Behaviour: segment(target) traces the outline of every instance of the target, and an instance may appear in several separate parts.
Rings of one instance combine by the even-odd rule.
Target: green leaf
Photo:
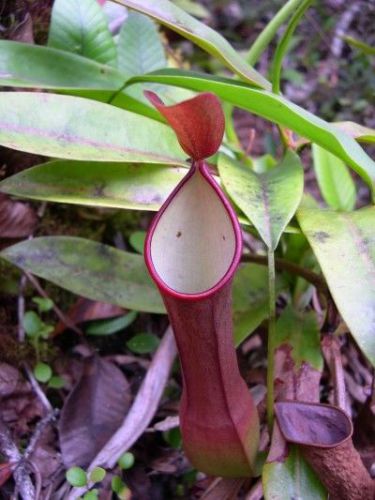
[[[110,91],[105,95],[109,96],[119,89],[129,77],[110,67],[90,60],[84,57],[53,48],[10,41],[0,40],[0,85],[5,86],[10,86],[64,90],[95,90]]]
[[[39,336],[43,338],[44,339],[48,339],[49,335],[54,331],[54,327],[51,325],[50,325],[43,323],[43,325],[40,331],[39,332]]]
[[[131,338],[126,344],[129,349],[135,353],[140,354],[146,354],[154,352],[157,348],[161,340],[156,336],[152,334],[145,333],[143,334],[139,334]]]
[[[193,0],[174,0],[174,3],[179,7],[190,14],[196,17],[200,18],[204,18],[209,17],[210,13],[208,9],[205,8],[205,7]]]
[[[323,361],[320,348],[320,330],[315,312],[311,311],[305,313],[299,312],[288,306],[283,312],[276,324],[277,333],[275,347],[276,348],[284,344],[288,344],[292,347],[291,356],[297,369],[305,362],[320,372],[323,368]]]
[[[363,352],[375,367],[375,241],[374,237],[375,217],[375,208],[366,208],[350,213],[340,213],[329,210],[302,207],[297,213],[298,221],[318,260],[338,309],[356,341]]]
[[[181,149],[173,132],[165,125],[145,117],[116,108],[110,105],[76,97],[33,92],[0,92],[0,144],[15,149],[27,152],[68,159],[102,161],[163,163],[180,164],[186,156]]]
[[[169,446],[175,449],[181,449],[182,447],[182,437],[181,432],[179,427],[175,427],[163,432],[163,437]]]
[[[147,16],[134,12],[130,12],[121,29],[118,42],[118,68],[125,73],[131,75],[143,74],[167,66],[164,50],[158,31],[154,23]]]
[[[133,249],[137,251],[138,253],[143,254],[144,246],[147,232],[143,231],[136,231],[131,234],[129,238],[129,242]]]
[[[125,308],[148,312],[163,313],[165,310],[158,292],[147,272],[142,256],[121,251],[106,245],[79,238],[59,236],[60,237],[42,237],[22,242],[7,248],[0,253],[1,257],[17,266],[72,292],[91,299],[118,305]]]
[[[54,389],[60,389],[64,387],[65,386],[65,382],[63,378],[57,375],[51,377],[48,383],[48,387]]]
[[[100,467],[95,467],[90,474],[90,481],[94,483],[100,482],[104,479],[106,475],[106,471],[104,468]]]
[[[106,18],[97,0],[55,0],[53,5],[51,21],[49,32],[48,45],[52,47],[79,54],[102,63],[116,65],[116,47],[113,39],[108,27]]]
[[[83,499],[84,500],[98,500],[99,496],[98,495],[98,489],[92,489],[84,494]]]
[[[176,168],[165,165],[79,162],[73,161],[56,160],[24,170],[17,174],[7,178],[0,183],[0,191],[21,197],[45,201],[104,207],[157,211],[171,192],[187,173],[186,168]]]
[[[167,165],[110,163],[98,162],[86,162],[55,160],[25,170],[0,182],[0,192],[37,200],[100,207],[106,207],[139,210],[157,211],[172,191],[187,173],[186,168],[172,167]],[[300,229],[289,225],[284,232],[298,233]],[[249,225],[247,218],[239,216],[241,224]]]
[[[270,83],[259,73],[250,66],[246,62],[233,48],[225,39],[214,30],[191,16],[168,0],[116,0],[116,2],[143,13],[149,16],[188,39],[221,61],[230,69],[237,74],[243,79],[258,87],[266,88],[270,89]]]
[[[48,298],[42,297],[33,297],[32,300],[35,304],[37,304],[39,312],[47,312],[51,310],[53,308],[54,304],[52,300]]]
[[[336,122],[332,124],[346,133],[357,140],[358,142],[369,143],[375,143],[375,129],[370,128],[350,121],[346,121],[342,122]]]
[[[303,195],[303,169],[298,156],[289,150],[279,165],[264,173],[258,174],[246,166],[224,155],[220,155],[218,163],[219,172],[225,188],[233,200],[249,219],[258,231],[264,241],[271,250],[275,250],[279,242],[281,235],[297,209]]]
[[[198,91],[210,91],[215,93],[224,100],[273,122],[288,128],[318,144],[340,158],[354,169],[371,186],[374,195],[375,183],[375,163],[364,151],[353,138],[340,130],[337,126],[328,123],[309,112],[280,96],[266,91],[252,88],[240,82],[236,82],[227,78],[213,77],[187,71],[169,69],[156,72],[146,75],[142,75],[131,79],[128,83],[148,81],[183,87]]]
[[[302,0],[300,4],[297,6],[288,23],[276,47],[273,57],[271,72],[272,90],[279,95],[280,92],[280,84],[283,60],[286,56],[293,35],[304,14],[314,1],[315,0]]]
[[[118,462],[118,466],[119,465],[121,469],[125,470],[129,469],[133,466],[135,462],[135,458],[132,452],[126,452],[119,458]]]
[[[10,41],[0,40],[0,84],[4,86],[14,86],[28,88],[48,89],[105,102],[110,101],[115,106],[147,116],[156,120],[161,121],[160,115],[144,100],[138,88],[141,84],[127,90],[119,92],[129,76],[109,66],[101,64],[81,56],[53,48]]]
[[[52,375],[52,371],[51,367],[47,364],[42,362],[38,362],[34,368],[33,372],[36,379],[38,381],[42,383],[46,383],[51,379]]]
[[[127,487],[126,486],[125,484],[119,476],[113,476],[111,483],[111,485],[112,491],[113,491],[118,494],[120,494],[123,489]]]
[[[31,337],[33,337],[37,335],[43,327],[44,323],[36,312],[32,311],[26,311],[24,315],[23,322],[23,327],[27,335]]]
[[[70,467],[66,472],[66,478],[67,480],[72,486],[77,487],[81,487],[86,485],[87,484],[87,480],[86,473],[82,468],[78,467]]]
[[[267,267],[254,264],[241,264],[235,275],[233,283],[233,306],[234,340],[236,347],[249,336],[268,316],[268,276]],[[281,291],[284,287],[283,281],[278,277],[276,284],[277,292]]]
[[[118,332],[124,329],[130,325],[136,319],[137,315],[137,311],[131,311],[131,312],[121,317],[101,320],[96,321],[87,326],[85,330],[86,334],[91,335],[101,336],[106,335],[110,335]]]
[[[315,473],[301,455],[297,446],[293,445],[289,447],[289,454],[287,458],[284,462],[278,462],[266,463],[263,468],[262,479],[265,500],[288,500],[292,499],[315,500],[327,500],[327,493]]]
[[[366,55],[375,55],[375,47],[372,46],[360,40],[350,36],[344,34],[343,38],[348,44],[357,49],[361,52]]]
[[[353,210],[356,202],[356,191],[355,184],[344,162],[321,147],[313,143],[312,148],[314,167],[319,187],[324,199],[331,208],[344,211],[349,211]]]

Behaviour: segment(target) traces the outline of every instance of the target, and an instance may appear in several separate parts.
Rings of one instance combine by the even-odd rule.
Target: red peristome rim
[[[228,281],[232,278],[239,263],[242,252],[242,238],[241,229],[235,212],[219,186],[210,174],[207,164],[203,161],[198,161],[193,164],[189,172],[171,193],[153,220],[147,234],[145,242],[144,253],[146,265],[152,278],[156,283],[162,294],[165,294],[177,298],[192,301],[209,297],[226,285]],[[224,206],[230,218],[234,232],[235,238],[235,252],[231,263],[227,271],[215,286],[201,293],[189,294],[181,293],[167,286],[157,273],[154,266],[151,255],[151,243],[155,228],[166,209],[170,204],[175,196],[191,177],[195,173],[197,168],[205,179],[216,192]]]

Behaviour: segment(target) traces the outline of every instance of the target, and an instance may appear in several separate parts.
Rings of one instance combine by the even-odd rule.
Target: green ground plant
[[[329,123],[282,96],[282,66],[293,34],[312,0],[289,0],[260,35],[244,59],[222,36],[168,0],[115,0],[131,10],[116,38],[111,34],[105,14],[95,0],[82,1],[84,16],[78,20],[73,0],[55,0],[47,46],[40,46],[0,40],[0,85],[23,90],[0,92],[0,145],[49,157],[47,161],[1,181],[0,192],[27,199],[126,210],[157,211],[190,167],[172,131],[144,96],[144,89],[155,90],[167,104],[174,104],[201,92],[214,92],[226,106],[226,132],[220,151],[209,159],[217,178],[235,206],[244,233],[258,241],[257,253],[245,246],[241,266],[234,279],[233,298],[234,343],[237,347],[263,322],[268,320],[267,414],[270,433],[275,432],[274,400],[280,398],[273,384],[279,374],[276,362],[285,347],[290,350],[295,381],[302,377],[301,367],[318,377],[315,397],[319,403],[319,380],[324,364],[319,340],[336,332],[349,332],[368,363],[375,367],[375,209],[371,203],[357,210],[357,189],[351,171],[360,177],[375,200],[375,163],[360,145],[375,142],[375,131],[356,123]],[[95,300],[112,303],[132,311],[163,315],[165,307],[145,268],[142,255],[81,238],[66,236],[32,238],[2,250],[0,257],[22,269],[70,291]],[[327,498],[326,481],[314,472],[295,444],[282,460],[268,459],[261,469],[265,499],[295,498],[302,487],[306,499]],[[228,69],[223,76],[170,67],[158,30],[158,23],[177,33],[219,60]],[[278,156],[251,157],[240,145],[233,122],[233,111],[236,106],[276,125],[280,139]],[[27,311],[24,327],[37,353],[52,329],[41,319],[48,303],[35,300],[40,312]],[[304,169],[300,154],[310,149],[323,204],[304,192]],[[129,325],[134,315],[89,326],[88,335],[109,335]],[[253,67],[276,36],[280,27],[285,26],[266,77]],[[141,333],[127,343],[134,353],[151,353],[157,348],[158,338]],[[40,382],[49,382],[53,374],[39,358],[34,373]],[[133,247],[141,253],[144,233],[132,235]],[[112,490],[120,494],[126,487],[121,478],[112,480]],[[288,393],[289,399],[309,401],[307,393]],[[287,304],[281,311],[275,305],[281,291]],[[320,303],[319,315],[311,306],[313,298]],[[85,486],[77,483],[68,470],[71,486]]]

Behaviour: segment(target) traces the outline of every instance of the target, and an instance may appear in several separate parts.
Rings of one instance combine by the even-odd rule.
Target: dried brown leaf
[[[18,201],[14,201],[4,194],[0,193],[0,238],[21,238],[29,236],[35,229],[37,222],[37,217],[33,209],[28,205]]]
[[[201,500],[236,500],[238,497],[238,493],[245,481],[245,478],[217,478],[204,493],[201,498]]]
[[[66,315],[69,320],[75,325],[83,323],[87,321],[112,318],[124,314],[124,309],[112,304],[91,300],[86,298],[80,297],[69,310]],[[66,324],[60,321],[56,327],[53,335],[57,335],[61,333],[67,328]]]
[[[18,370],[10,365],[5,363],[0,363],[0,398],[5,397],[11,395],[15,391],[20,378],[20,374]]]
[[[102,447],[120,426],[129,407],[131,396],[128,383],[120,369],[111,363],[95,356],[84,360],[82,376],[66,400],[61,413],[61,417],[58,428],[60,444],[64,466],[69,467],[75,465],[87,467]]]

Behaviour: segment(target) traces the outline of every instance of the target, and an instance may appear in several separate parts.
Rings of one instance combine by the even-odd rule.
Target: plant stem
[[[276,331],[276,302],[275,279],[275,261],[274,252],[272,249],[268,249],[268,273],[269,295],[269,306],[268,341],[267,364],[267,414],[269,431],[271,436],[274,417],[274,407],[273,409],[274,401],[274,350]]]
[[[262,53],[269,44],[282,24],[283,24],[295,10],[301,2],[301,0],[289,0],[275,15],[258,36],[257,38],[250,48],[246,56],[246,59],[249,64],[253,66],[259,59]]]
[[[274,56],[271,73],[272,89],[274,93],[279,94],[280,92],[280,84],[282,65],[285,56],[287,52],[288,46],[291,38],[301,18],[305,12],[315,0],[304,0],[298,7],[291,19],[280,41],[277,46]]]
[[[293,275],[299,276],[301,277],[316,287],[317,290],[327,296],[329,296],[329,291],[326,283],[323,277],[316,273],[298,265],[290,261],[283,259],[279,258],[275,260],[275,266],[277,270],[281,271],[285,271]],[[245,255],[241,257],[241,262],[252,262],[256,264],[263,265],[267,265],[268,261],[267,257],[260,255]]]

